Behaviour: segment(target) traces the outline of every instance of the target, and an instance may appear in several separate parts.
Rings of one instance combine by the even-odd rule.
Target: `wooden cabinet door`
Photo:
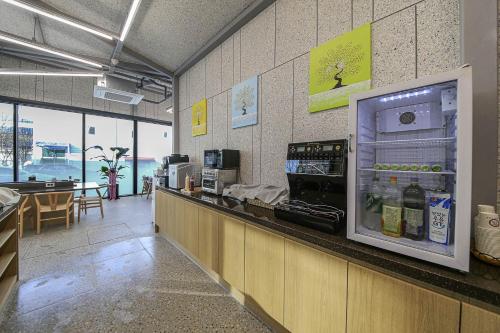
[[[166,217],[164,213],[165,211],[165,207],[167,198],[166,194],[160,191],[155,191],[155,223],[159,228],[160,234],[164,234],[165,232],[165,227]]]
[[[183,202],[184,215],[184,219],[181,223],[183,224],[183,241],[182,245],[192,256],[197,257],[198,255],[199,230],[198,229],[198,207],[194,204]]]
[[[461,333],[496,333],[500,332],[500,315],[477,307],[466,303],[462,303],[462,308]]]
[[[175,222],[173,226],[173,239],[182,246],[184,243],[184,212],[185,214],[184,205],[184,201],[181,199],[177,198],[173,198],[173,204],[175,207],[174,211],[175,217]]]
[[[219,215],[213,211],[203,208],[199,208],[198,214],[199,232],[199,249],[198,258],[202,265],[206,268],[217,273],[219,272],[218,247],[218,222]]]
[[[245,295],[250,297],[258,306],[279,323],[283,324],[284,294],[284,238],[280,236],[276,235],[246,224],[245,237]]]
[[[439,294],[354,264],[349,263],[347,332],[399,333],[404,332],[410,333],[431,332],[437,332],[442,333],[451,332],[455,333],[459,331],[460,307],[460,302]]]
[[[166,195],[166,199],[165,212],[164,211],[166,221],[165,225],[165,229],[164,233],[170,237],[170,238],[175,239],[174,235],[175,221],[175,198],[171,195]]]
[[[156,191],[155,194],[155,224],[159,226],[161,229],[161,214],[160,210],[162,197],[162,192],[158,191]]]
[[[221,215],[219,226],[219,275],[233,287],[243,292],[244,290],[244,257],[245,225],[244,223],[232,218]]]
[[[346,323],[347,279],[347,262],[343,260],[287,239],[285,243],[285,274],[284,281],[285,285],[284,306],[284,326],[292,332],[315,333],[326,332],[330,333],[345,332]]]

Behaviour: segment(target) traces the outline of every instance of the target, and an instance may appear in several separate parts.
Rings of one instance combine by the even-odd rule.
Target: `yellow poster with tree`
[[[309,107],[309,112],[315,112],[344,106],[349,104],[349,96],[354,93],[369,90],[371,85],[371,26],[369,23],[333,39],[311,50],[310,55]]]
[[[198,136],[207,134],[207,101],[205,97],[204,99],[192,105],[192,136]]]

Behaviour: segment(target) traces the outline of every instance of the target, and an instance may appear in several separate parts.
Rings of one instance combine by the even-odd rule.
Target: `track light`
[[[88,32],[106,39],[111,40],[113,39],[113,36],[93,28],[87,25],[82,24],[75,21],[53,13],[49,11],[25,2],[16,0],[2,0],[2,1],[24,9],[35,13],[55,20],[69,25],[74,27]]]
[[[131,27],[132,23],[133,20],[138,10],[141,0],[133,0],[132,6],[131,6],[125,23],[122,30],[120,37],[120,41],[124,41]]]
[[[4,69],[0,69],[0,75],[4,75],[27,76],[48,76],[71,77],[103,77],[103,73],[91,72],[64,71],[46,71],[26,70]]]
[[[41,51],[53,54],[58,56],[76,61],[90,65],[96,67],[101,68],[104,66],[98,63],[76,56],[75,56],[65,52],[50,48],[40,44],[34,43],[25,39],[22,39],[9,34],[4,33],[0,33],[0,39],[8,42],[27,47]]]

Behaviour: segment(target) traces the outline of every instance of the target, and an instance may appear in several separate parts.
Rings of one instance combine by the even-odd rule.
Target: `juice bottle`
[[[395,237],[399,237],[403,234],[402,213],[402,203],[401,192],[398,187],[397,182],[397,176],[390,176],[390,183],[387,187],[383,193],[382,200],[382,210],[381,223],[382,233],[388,236]]]
[[[425,228],[424,221],[425,199],[425,190],[418,185],[418,178],[411,178],[411,184],[403,190],[403,219],[405,234],[404,232],[405,237],[415,240],[423,240]]]
[[[380,224],[382,209],[382,199],[383,189],[379,182],[379,177],[374,177],[371,187],[368,191],[366,195],[364,224],[368,229],[380,231]]]

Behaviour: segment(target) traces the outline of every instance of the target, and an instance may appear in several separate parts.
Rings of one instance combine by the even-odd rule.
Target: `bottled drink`
[[[378,177],[374,177],[371,187],[366,195],[364,224],[368,229],[380,231],[380,224],[382,209],[382,199],[383,189],[379,182]]]
[[[382,200],[382,210],[381,223],[382,233],[388,236],[396,237],[400,237],[403,233],[402,214],[402,205],[401,192],[398,187],[397,182],[397,177],[391,175],[390,179],[390,183],[387,187],[383,193]]]
[[[418,185],[418,178],[411,178],[411,184],[403,190],[403,203],[404,207],[403,212],[403,219],[404,223],[405,237],[415,240],[420,240],[424,239],[424,233],[425,229],[424,220],[425,198],[425,190]]]

